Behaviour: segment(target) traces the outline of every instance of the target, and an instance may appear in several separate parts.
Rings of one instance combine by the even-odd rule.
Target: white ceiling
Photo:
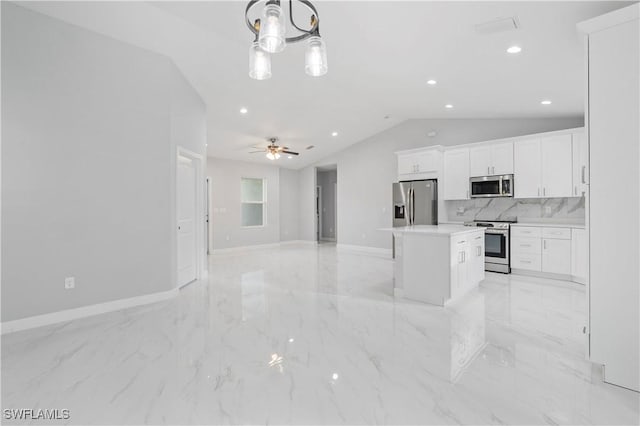
[[[327,44],[329,71],[324,77],[312,78],[304,74],[304,43],[294,44],[272,57],[272,80],[254,81],[248,77],[248,49],[253,37],[244,22],[245,1],[180,2],[25,2],[21,5],[112,37],[171,57],[207,103],[208,112],[208,153],[212,156],[269,163],[262,154],[248,154],[254,144],[266,145],[265,137],[278,136],[284,144],[301,153],[298,158],[277,160],[280,166],[292,168],[303,167],[405,120],[413,118],[487,118],[575,116],[583,113],[583,42],[575,27],[575,23],[629,4],[622,2],[483,2],[315,1],[321,20],[321,33]],[[501,17],[518,16],[520,30],[487,35],[475,33],[475,25]],[[523,51],[515,56],[504,52],[512,43],[521,46]],[[547,107],[540,104],[544,98],[554,102]],[[437,79],[438,85],[428,86],[426,80]],[[250,111],[244,115],[238,113],[242,106]],[[454,109],[444,109],[446,103],[454,104]],[[315,145],[314,150],[304,150],[307,145]],[[302,12],[298,21],[306,21]]]

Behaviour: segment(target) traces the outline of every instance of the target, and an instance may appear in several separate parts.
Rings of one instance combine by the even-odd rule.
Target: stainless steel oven
[[[496,176],[474,177],[470,178],[470,194],[471,198],[505,197],[513,197],[513,175],[500,175]]]
[[[505,273],[510,273],[510,225],[513,221],[475,221],[464,224],[468,226],[476,226],[485,227],[485,270],[489,271]]]

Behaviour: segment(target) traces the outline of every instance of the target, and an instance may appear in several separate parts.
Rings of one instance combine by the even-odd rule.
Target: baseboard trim
[[[562,274],[558,274],[543,272],[532,271],[521,269],[515,269],[513,267],[511,273],[514,275],[526,276],[530,277],[546,279],[560,281],[565,281],[582,286],[584,286],[584,283],[576,280],[574,276]]]
[[[129,308],[153,303],[170,299],[178,295],[180,289],[176,288],[168,291],[155,293],[123,299],[71,309],[45,314],[28,317],[10,321],[2,322],[0,326],[2,335],[35,328],[97,315]]]
[[[373,247],[353,245],[343,244],[338,243],[336,246],[338,250],[342,250],[347,251],[363,253],[381,257],[388,258],[390,259],[392,256],[392,250],[390,249],[377,248]]]
[[[307,240],[288,240],[275,243],[261,244],[241,246],[219,249],[213,249],[210,254],[223,254],[230,253],[241,252],[249,250],[259,250],[273,248],[277,248],[285,245],[306,244],[313,245],[317,245],[317,241]]]

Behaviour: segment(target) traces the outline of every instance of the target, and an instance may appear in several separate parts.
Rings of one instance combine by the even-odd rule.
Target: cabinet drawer
[[[513,226],[512,226],[511,229],[511,235],[514,237],[531,237],[542,238],[542,228],[538,227]]]
[[[517,269],[536,271],[540,272],[542,270],[541,263],[541,256],[534,254],[514,254],[511,258],[511,267]]]
[[[543,238],[558,239],[571,240],[571,228],[558,228],[554,227],[552,228],[548,227],[543,229]]]
[[[513,255],[522,254],[531,254],[540,255],[542,248],[542,241],[540,238],[530,237],[517,237],[511,239],[511,251]]]

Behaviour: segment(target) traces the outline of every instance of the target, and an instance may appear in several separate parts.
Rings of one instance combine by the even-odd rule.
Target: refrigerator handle
[[[416,224],[415,223],[415,191],[412,187],[411,194],[411,210],[412,208],[411,215],[412,225]]]
[[[413,218],[412,217],[412,190],[413,189],[409,188],[407,194],[407,210],[406,214],[408,219],[408,225],[411,226]]]

